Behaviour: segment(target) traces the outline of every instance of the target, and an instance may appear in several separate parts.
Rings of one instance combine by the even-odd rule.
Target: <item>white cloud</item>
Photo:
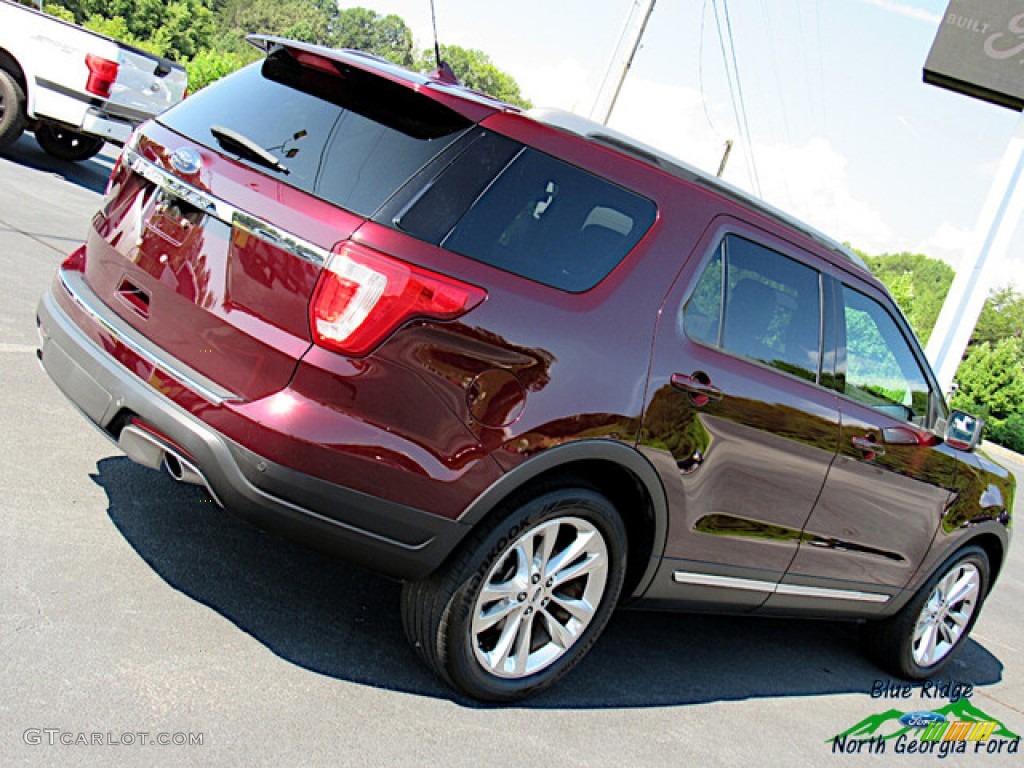
[[[639,78],[630,78],[626,83],[610,120],[610,126],[682,160],[712,173],[717,169],[727,137],[717,134],[711,127],[705,114],[700,93],[693,89],[659,83]],[[731,121],[722,108],[708,106],[716,124],[729,125]]]
[[[948,222],[943,222],[933,233],[917,246],[914,250],[933,258],[941,259],[955,269],[959,265],[968,249],[973,247],[973,229],[958,226]]]
[[[942,16],[931,12],[924,9],[893,0],[859,0],[862,4],[874,6],[887,12],[922,21],[937,25],[941,22]]]
[[[898,250],[904,247],[904,243],[880,210],[870,202],[855,195],[851,187],[847,170],[848,160],[836,150],[828,140],[818,137],[798,146],[782,144],[758,145],[755,150],[764,197],[767,201],[805,221],[835,239],[871,253]]]
[[[972,250],[977,248],[978,241],[973,229],[959,226],[944,221],[932,234],[912,250],[934,258],[939,258],[957,270],[965,257],[973,255]],[[1008,252],[1001,261],[991,263],[986,266],[983,278],[992,287],[1000,287],[1010,284],[1020,291],[1024,292],[1024,227],[1018,226],[1015,236],[1010,245]]]
[[[585,116],[589,110],[593,88],[590,82],[593,78],[591,71],[584,63],[572,58],[560,58],[553,62],[543,57],[523,57],[515,62],[514,75],[522,94],[538,107],[551,107],[575,112]]]
[[[872,253],[903,250],[909,245],[893,228],[879,209],[853,192],[847,171],[848,161],[826,138],[817,137],[799,145],[755,142],[754,153],[763,196],[767,202],[820,230],[831,237]],[[613,127],[711,173],[716,172],[724,149],[725,137],[713,130],[710,125],[726,126],[733,122],[725,105],[709,106],[710,118],[705,112],[700,93],[694,90],[636,79],[627,83],[611,122]],[[738,140],[734,145],[724,177],[726,181],[752,192],[754,187],[748,171],[746,147]],[[651,104],[657,104],[658,120],[650,120]]]

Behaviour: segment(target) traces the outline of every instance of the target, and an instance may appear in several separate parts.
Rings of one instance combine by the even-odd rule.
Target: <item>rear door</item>
[[[790,565],[837,448],[839,417],[836,394],[822,386],[822,338],[832,330],[823,322],[821,274],[796,257],[798,248],[738,224],[720,229],[701,246],[706,254],[697,273],[687,268],[665,306],[656,339],[650,392],[642,433],[643,451],[660,467],[670,502],[670,523],[664,563],[656,588],[648,595],[698,605],[704,602],[753,609],[763,603]]]

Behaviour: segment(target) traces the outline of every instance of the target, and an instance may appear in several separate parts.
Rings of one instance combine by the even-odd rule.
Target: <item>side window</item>
[[[481,132],[478,136],[474,136],[466,149],[441,173],[431,181],[389,221],[385,221],[418,238],[437,245],[446,237],[466,211],[494,179],[522,149],[522,145],[508,138],[488,132]]]
[[[721,326],[722,302],[722,293],[725,247],[724,242],[716,250],[712,258],[704,270],[684,310],[684,326],[686,334],[694,340],[712,346],[719,346],[719,330]]]
[[[855,400],[901,419],[923,426],[927,425],[929,411],[930,393],[928,382],[907,340],[888,311],[876,301],[844,285],[842,289],[846,342],[846,369],[844,393]]]
[[[595,286],[619,264],[653,224],[657,213],[652,201],[569,164],[535,150],[524,147],[476,199],[440,245],[445,248],[512,273],[569,292],[582,292]],[[438,184],[448,183],[443,177]]]
[[[684,326],[688,335],[695,340],[719,347],[728,352],[756,360],[809,381],[817,381],[820,367],[821,311],[820,275],[817,271],[775,251],[738,236],[729,235],[723,241],[705,269],[684,310]]]

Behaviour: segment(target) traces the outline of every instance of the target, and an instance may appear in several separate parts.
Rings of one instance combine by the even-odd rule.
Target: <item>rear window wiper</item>
[[[290,173],[289,169],[268,151],[258,145],[251,139],[235,131],[219,125],[214,125],[209,128],[211,134],[215,137],[220,145],[225,151],[236,154],[260,165],[284,174]]]

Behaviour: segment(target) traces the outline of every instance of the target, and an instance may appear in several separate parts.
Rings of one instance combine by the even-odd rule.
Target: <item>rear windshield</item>
[[[195,141],[302,190],[361,215],[370,216],[416,172],[472,125],[467,119],[410,89],[348,65],[313,56],[304,66],[283,49],[188,98],[159,118],[160,122]],[[276,168],[215,136],[227,132],[240,136],[276,161]]]

